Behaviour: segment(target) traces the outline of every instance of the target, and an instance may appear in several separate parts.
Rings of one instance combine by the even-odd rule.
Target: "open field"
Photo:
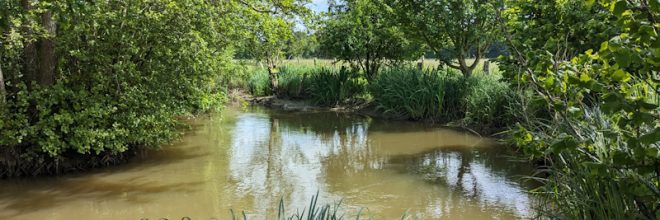
[[[290,67],[332,67],[337,68],[343,65],[348,66],[348,63],[342,61],[338,61],[330,59],[315,59],[308,58],[304,59],[289,59],[282,61],[281,66]],[[423,62],[424,68],[427,69],[438,68],[441,62],[437,59],[425,59]],[[244,64],[257,66],[261,68],[265,68],[265,64],[260,63],[253,60],[240,60]],[[473,72],[477,73],[482,72],[484,63],[490,59],[481,59],[480,62]],[[495,72],[499,71],[497,63],[492,60],[489,65],[490,72]],[[405,64],[407,65],[416,66],[419,60],[415,61],[410,61]],[[472,64],[474,61],[474,59],[468,59],[467,61],[468,65]]]

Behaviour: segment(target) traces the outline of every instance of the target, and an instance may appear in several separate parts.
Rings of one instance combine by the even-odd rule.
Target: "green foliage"
[[[136,146],[149,146],[154,147],[171,140],[178,135],[176,117],[184,114],[219,109],[226,98],[220,75],[228,64],[231,56],[221,52],[228,47],[224,37],[231,33],[218,31],[217,26],[231,27],[220,18],[219,5],[212,5],[200,0],[173,1],[167,0],[128,3],[115,1],[103,1],[92,3],[80,2],[73,4],[57,1],[36,5],[34,9],[22,10],[20,6],[7,2],[2,3],[3,16],[14,22],[3,23],[3,29],[11,35],[2,35],[3,46],[0,53],[7,79],[8,101],[0,117],[0,152],[4,155],[0,161],[0,176],[7,176],[59,172],[61,166],[74,163],[75,159],[93,155],[117,156]],[[57,59],[56,80],[54,85],[42,85],[32,81],[24,75],[23,46],[32,41],[48,37],[56,42]],[[34,14],[44,10],[51,10],[57,19],[58,31],[57,36],[29,34],[40,33],[39,21],[34,21],[34,27],[24,29],[24,25]],[[103,160],[96,164],[89,165],[107,164],[109,160]]]
[[[552,1],[509,0],[505,3],[510,6],[501,13],[506,20],[505,27],[507,38],[507,43],[515,49],[513,56],[503,58],[501,67],[505,70],[505,77],[513,79],[520,76],[514,75],[522,72],[519,68],[525,64],[539,73],[553,65],[551,60],[566,61],[588,50],[600,47],[600,43],[609,39],[615,35],[618,29],[614,24],[615,18],[604,5],[590,3],[582,0]],[[526,59],[522,62],[513,57],[523,55]]]
[[[487,127],[502,128],[507,126],[514,120],[511,114],[507,109],[511,102],[512,95],[512,91],[507,83],[500,81],[499,73],[492,75],[475,75],[467,79],[463,98],[461,101],[464,103],[465,113],[464,123],[475,125],[482,127]]]
[[[350,98],[351,98],[358,94],[365,92],[367,83],[363,76],[360,75],[358,71],[342,68],[338,71],[324,68],[310,75],[310,81],[309,92],[313,101],[317,104],[326,106],[330,106],[348,102]]]
[[[247,88],[249,93],[255,96],[263,96],[272,95],[271,85],[270,83],[269,76],[266,70],[261,69],[259,70],[253,70],[247,82]]]
[[[414,60],[422,55],[422,49],[419,44],[416,44],[406,38],[400,28],[393,25],[390,14],[383,10],[381,5],[376,1],[368,0],[351,0],[342,5],[336,5],[330,13],[330,18],[324,22],[319,34],[320,38],[321,49],[340,60],[350,63],[354,68],[361,69],[366,75],[367,79],[371,80],[379,71],[385,62],[395,63],[407,60]]]
[[[316,34],[312,34],[301,31],[294,31],[293,36],[287,43],[287,47],[285,49],[285,55],[288,59],[295,58],[307,58],[316,57],[320,55],[319,44]]]
[[[437,71],[421,71],[414,69],[392,69],[381,74],[371,83],[369,88],[374,97],[374,102],[387,113],[393,114],[402,117],[409,117],[415,119],[434,118],[438,118],[442,116],[445,109],[445,97],[446,86],[444,82],[455,78]]]
[[[297,99],[298,98],[306,98],[310,97],[308,89],[310,86],[310,76],[321,70],[313,67],[307,67],[303,66],[299,67],[290,66],[286,66],[282,68],[279,74],[279,83],[278,94],[285,97]]]
[[[483,0],[479,1],[469,0],[418,0],[414,1],[398,0],[385,0],[387,10],[391,12],[392,17],[397,19],[398,24],[407,34],[408,38],[416,39],[424,43],[434,51],[440,60],[449,67],[460,70],[466,76],[470,76],[489,47],[496,41],[498,36],[497,11],[503,6],[499,0]],[[471,55],[474,50],[475,61],[471,64],[465,62]]]
[[[616,35],[610,36],[601,43],[584,44],[578,41],[571,41],[570,46],[550,45],[563,50],[577,51],[573,57],[548,52],[545,56],[529,57],[530,50],[523,47],[519,48],[512,44],[519,53],[514,58],[519,65],[518,83],[533,91],[544,101],[550,120],[546,121],[529,121],[513,131],[513,141],[519,145],[525,153],[531,157],[545,160],[551,167],[551,172],[542,191],[553,205],[546,207],[553,216],[575,219],[613,219],[638,218],[655,219],[660,217],[660,172],[660,137],[657,133],[660,120],[657,73],[660,68],[658,54],[659,47],[656,17],[660,14],[660,6],[652,1],[600,1],[587,1],[583,7],[599,12],[594,17],[616,19],[607,30],[616,30]],[[532,28],[532,32],[545,27],[533,25],[545,21],[531,19],[516,27]],[[597,27],[586,25],[585,30],[597,30]],[[534,44],[543,44],[544,38]]]

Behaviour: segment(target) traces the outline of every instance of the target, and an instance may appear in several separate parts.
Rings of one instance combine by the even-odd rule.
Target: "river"
[[[350,114],[330,112],[284,112],[252,107],[245,109],[226,109],[221,113],[199,117],[189,121],[191,127],[180,140],[157,151],[147,151],[123,165],[63,176],[0,180],[0,219],[180,219],[187,216],[193,219],[230,219],[230,209],[239,215],[244,210],[249,219],[276,219],[279,201],[283,200],[288,215],[307,207],[312,196],[319,193],[319,203],[335,204],[341,200],[344,214],[351,220],[360,209],[362,216],[377,219],[399,219],[403,214],[420,219],[514,219],[531,217],[533,208],[533,197],[525,192],[529,189],[520,177],[531,173],[530,164],[510,161],[506,150],[492,139],[420,123],[381,120]]]

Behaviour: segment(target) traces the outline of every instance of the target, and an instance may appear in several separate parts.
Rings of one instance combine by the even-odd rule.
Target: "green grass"
[[[512,123],[516,118],[511,116],[510,105],[514,97],[508,84],[500,81],[500,75],[495,64],[491,66],[491,74],[487,75],[482,74],[479,70],[475,71],[472,77],[466,78],[457,70],[448,68],[440,69],[432,69],[428,68],[423,71],[413,68],[410,64],[405,67],[395,67],[387,68],[380,72],[372,82],[368,83],[361,72],[334,68],[330,60],[316,60],[316,67],[311,60],[287,60],[279,70],[277,96],[293,99],[308,99],[321,106],[334,106],[340,104],[349,104],[364,100],[372,101],[380,109],[386,113],[397,117],[418,120],[428,120],[446,122],[452,121],[473,127],[502,128]],[[252,66],[252,72],[247,83],[247,89],[252,95],[259,96],[272,95],[266,69]],[[433,60],[424,61],[432,64]]]
[[[246,83],[247,91],[251,94],[255,96],[263,96],[272,95],[271,88],[269,77],[267,71],[263,69],[255,69],[249,76]]]
[[[445,82],[455,78],[451,73],[439,71],[421,71],[411,68],[404,69],[393,69],[387,70],[379,74],[370,84],[369,90],[372,95],[377,106],[386,113],[395,115],[399,117],[406,117],[414,119],[434,118],[438,118],[442,117],[445,107],[445,93],[447,90],[447,84]]]
[[[467,79],[464,93],[462,101],[465,113],[464,124],[480,125],[486,127],[504,127],[514,119],[510,114],[506,107],[512,102],[513,92],[507,83],[500,81],[499,75],[492,74],[490,75],[476,75]]]
[[[341,200],[333,204],[329,204],[321,205],[318,199],[319,195],[317,191],[317,194],[311,198],[310,202],[308,206],[303,208],[302,210],[292,214],[287,214],[285,211],[284,200],[281,198],[279,203],[278,208],[277,220],[341,220],[346,219],[344,211],[341,207],[342,202]],[[246,213],[243,211],[238,217],[231,209],[232,220],[248,220]],[[361,210],[360,208],[354,218],[356,220],[362,219]],[[405,214],[400,218],[403,220],[409,217]]]
[[[343,68],[337,71],[337,70],[328,69],[324,68],[316,72],[311,75],[309,90],[310,96],[313,102],[319,105],[328,106],[332,106],[348,102],[352,98],[359,94],[364,93],[366,89],[366,81],[359,72],[350,70]]]
[[[278,75],[278,80],[279,86],[278,91],[278,95],[284,97],[295,99],[301,99],[309,97],[308,89],[310,85],[310,76],[321,69],[310,66],[285,66],[280,68],[280,72]]]
[[[641,163],[637,166],[624,166],[626,154],[630,153],[639,157],[638,153],[632,152],[628,143],[606,136],[612,132],[612,119],[600,111],[598,106],[591,108],[585,108],[588,115],[587,123],[570,123],[559,121],[554,121],[547,123],[539,123],[541,127],[553,128],[536,134],[540,139],[551,141],[558,139],[556,132],[569,130],[577,132],[582,138],[582,143],[588,143],[588,147],[580,145],[568,147],[579,149],[557,152],[549,162],[549,168],[545,170],[549,176],[548,178],[538,178],[544,185],[537,190],[545,204],[553,204],[538,207],[541,215],[552,218],[569,219],[655,219],[660,218],[660,190],[657,173],[649,175],[642,175],[640,171],[648,168]],[[653,169],[653,165],[646,165]]]
[[[503,127],[513,120],[509,115],[507,110],[511,97],[511,91],[507,83],[499,81],[499,74],[486,75],[478,73],[468,78],[463,77],[459,72],[451,69],[433,70],[426,70],[422,71],[412,68],[393,68],[385,71],[378,75],[369,87],[375,103],[385,112],[399,117],[417,119],[431,119],[435,121],[458,121],[466,125],[476,125],[480,127],[497,128]]]

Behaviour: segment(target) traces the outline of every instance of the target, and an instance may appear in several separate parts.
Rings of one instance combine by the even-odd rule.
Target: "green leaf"
[[[634,123],[638,126],[640,126],[644,124],[654,124],[656,117],[652,114],[644,112],[639,112],[639,111],[634,113],[632,119]]]
[[[575,139],[570,136],[565,136],[567,137],[562,138],[550,145],[549,149],[547,150],[551,150],[554,154],[559,153],[567,149],[573,149],[578,148],[579,144]]]
[[[631,78],[630,74],[620,69],[618,69],[611,75],[613,80],[621,82],[626,82],[630,80]]]
[[[582,82],[586,82],[590,81],[591,77],[590,79],[589,75],[585,73],[581,73],[580,76],[580,81]]]
[[[649,4],[651,8],[652,11],[656,12],[660,11],[660,0],[649,0]]]
[[[615,16],[620,17],[624,11],[628,10],[627,3],[625,0],[619,0],[613,5],[612,5],[611,9],[610,9]]]
[[[628,67],[631,63],[632,59],[632,55],[630,51],[624,48],[624,49],[619,50],[615,51],[614,55],[615,57],[615,61],[620,67],[624,68]]]

